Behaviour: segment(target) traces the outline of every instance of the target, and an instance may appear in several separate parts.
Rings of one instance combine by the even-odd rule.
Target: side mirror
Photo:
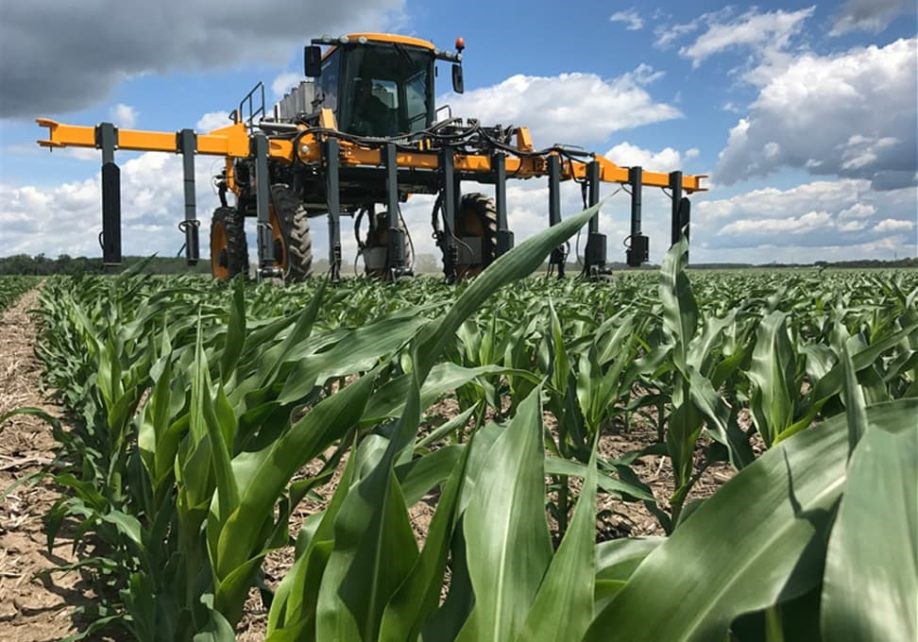
[[[454,92],[460,94],[464,93],[464,85],[462,68],[460,64],[454,64],[452,67],[452,84]]]
[[[322,55],[320,46],[316,45],[305,46],[304,53],[304,76],[315,78],[321,76]]]

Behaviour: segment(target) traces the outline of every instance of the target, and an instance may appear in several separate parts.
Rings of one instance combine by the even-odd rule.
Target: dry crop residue
[[[32,641],[58,640],[75,632],[70,607],[85,600],[84,586],[78,572],[47,574],[56,564],[75,561],[71,553],[72,542],[64,536],[59,537],[53,550],[48,553],[43,526],[43,517],[59,496],[48,482],[20,486],[0,501],[0,640]],[[38,290],[34,288],[3,313],[0,319],[0,415],[21,406],[38,407],[52,415],[60,416],[61,410],[39,390],[40,365],[34,355],[37,327],[29,311],[37,306]],[[53,458],[55,442],[49,425],[37,417],[18,415],[0,425],[0,493],[17,480],[41,470]]]

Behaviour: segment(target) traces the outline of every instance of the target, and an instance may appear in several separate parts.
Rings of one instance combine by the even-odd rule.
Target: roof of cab
[[[429,41],[414,37],[394,34],[367,32],[363,33],[353,33],[347,34],[347,38],[351,40],[357,40],[363,36],[369,41],[390,43],[394,43],[417,47],[432,51],[437,48]]]

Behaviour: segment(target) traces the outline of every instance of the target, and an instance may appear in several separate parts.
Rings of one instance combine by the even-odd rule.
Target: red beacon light
[[[455,43],[455,47],[457,51],[461,53],[464,50],[465,46],[464,38],[462,37],[457,37]]]

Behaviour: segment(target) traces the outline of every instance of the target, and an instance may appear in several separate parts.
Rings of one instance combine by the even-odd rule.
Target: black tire
[[[461,262],[461,258],[456,270],[458,278],[463,278],[477,275],[497,258],[497,215],[495,202],[492,198],[480,193],[468,193],[462,195],[457,216],[457,237],[480,237],[482,241],[482,264],[465,264]],[[462,252],[460,247],[460,258]]]
[[[249,259],[247,243],[244,227],[244,217],[233,207],[219,207],[214,212],[212,219],[210,233],[212,274],[216,279],[223,280],[233,278],[239,274],[248,275],[249,267]]]
[[[281,247],[275,247],[275,258],[277,263],[284,271],[285,281],[302,281],[312,274],[313,253],[309,225],[308,214],[295,192],[286,185],[278,184],[271,187],[272,204],[282,240]]]

